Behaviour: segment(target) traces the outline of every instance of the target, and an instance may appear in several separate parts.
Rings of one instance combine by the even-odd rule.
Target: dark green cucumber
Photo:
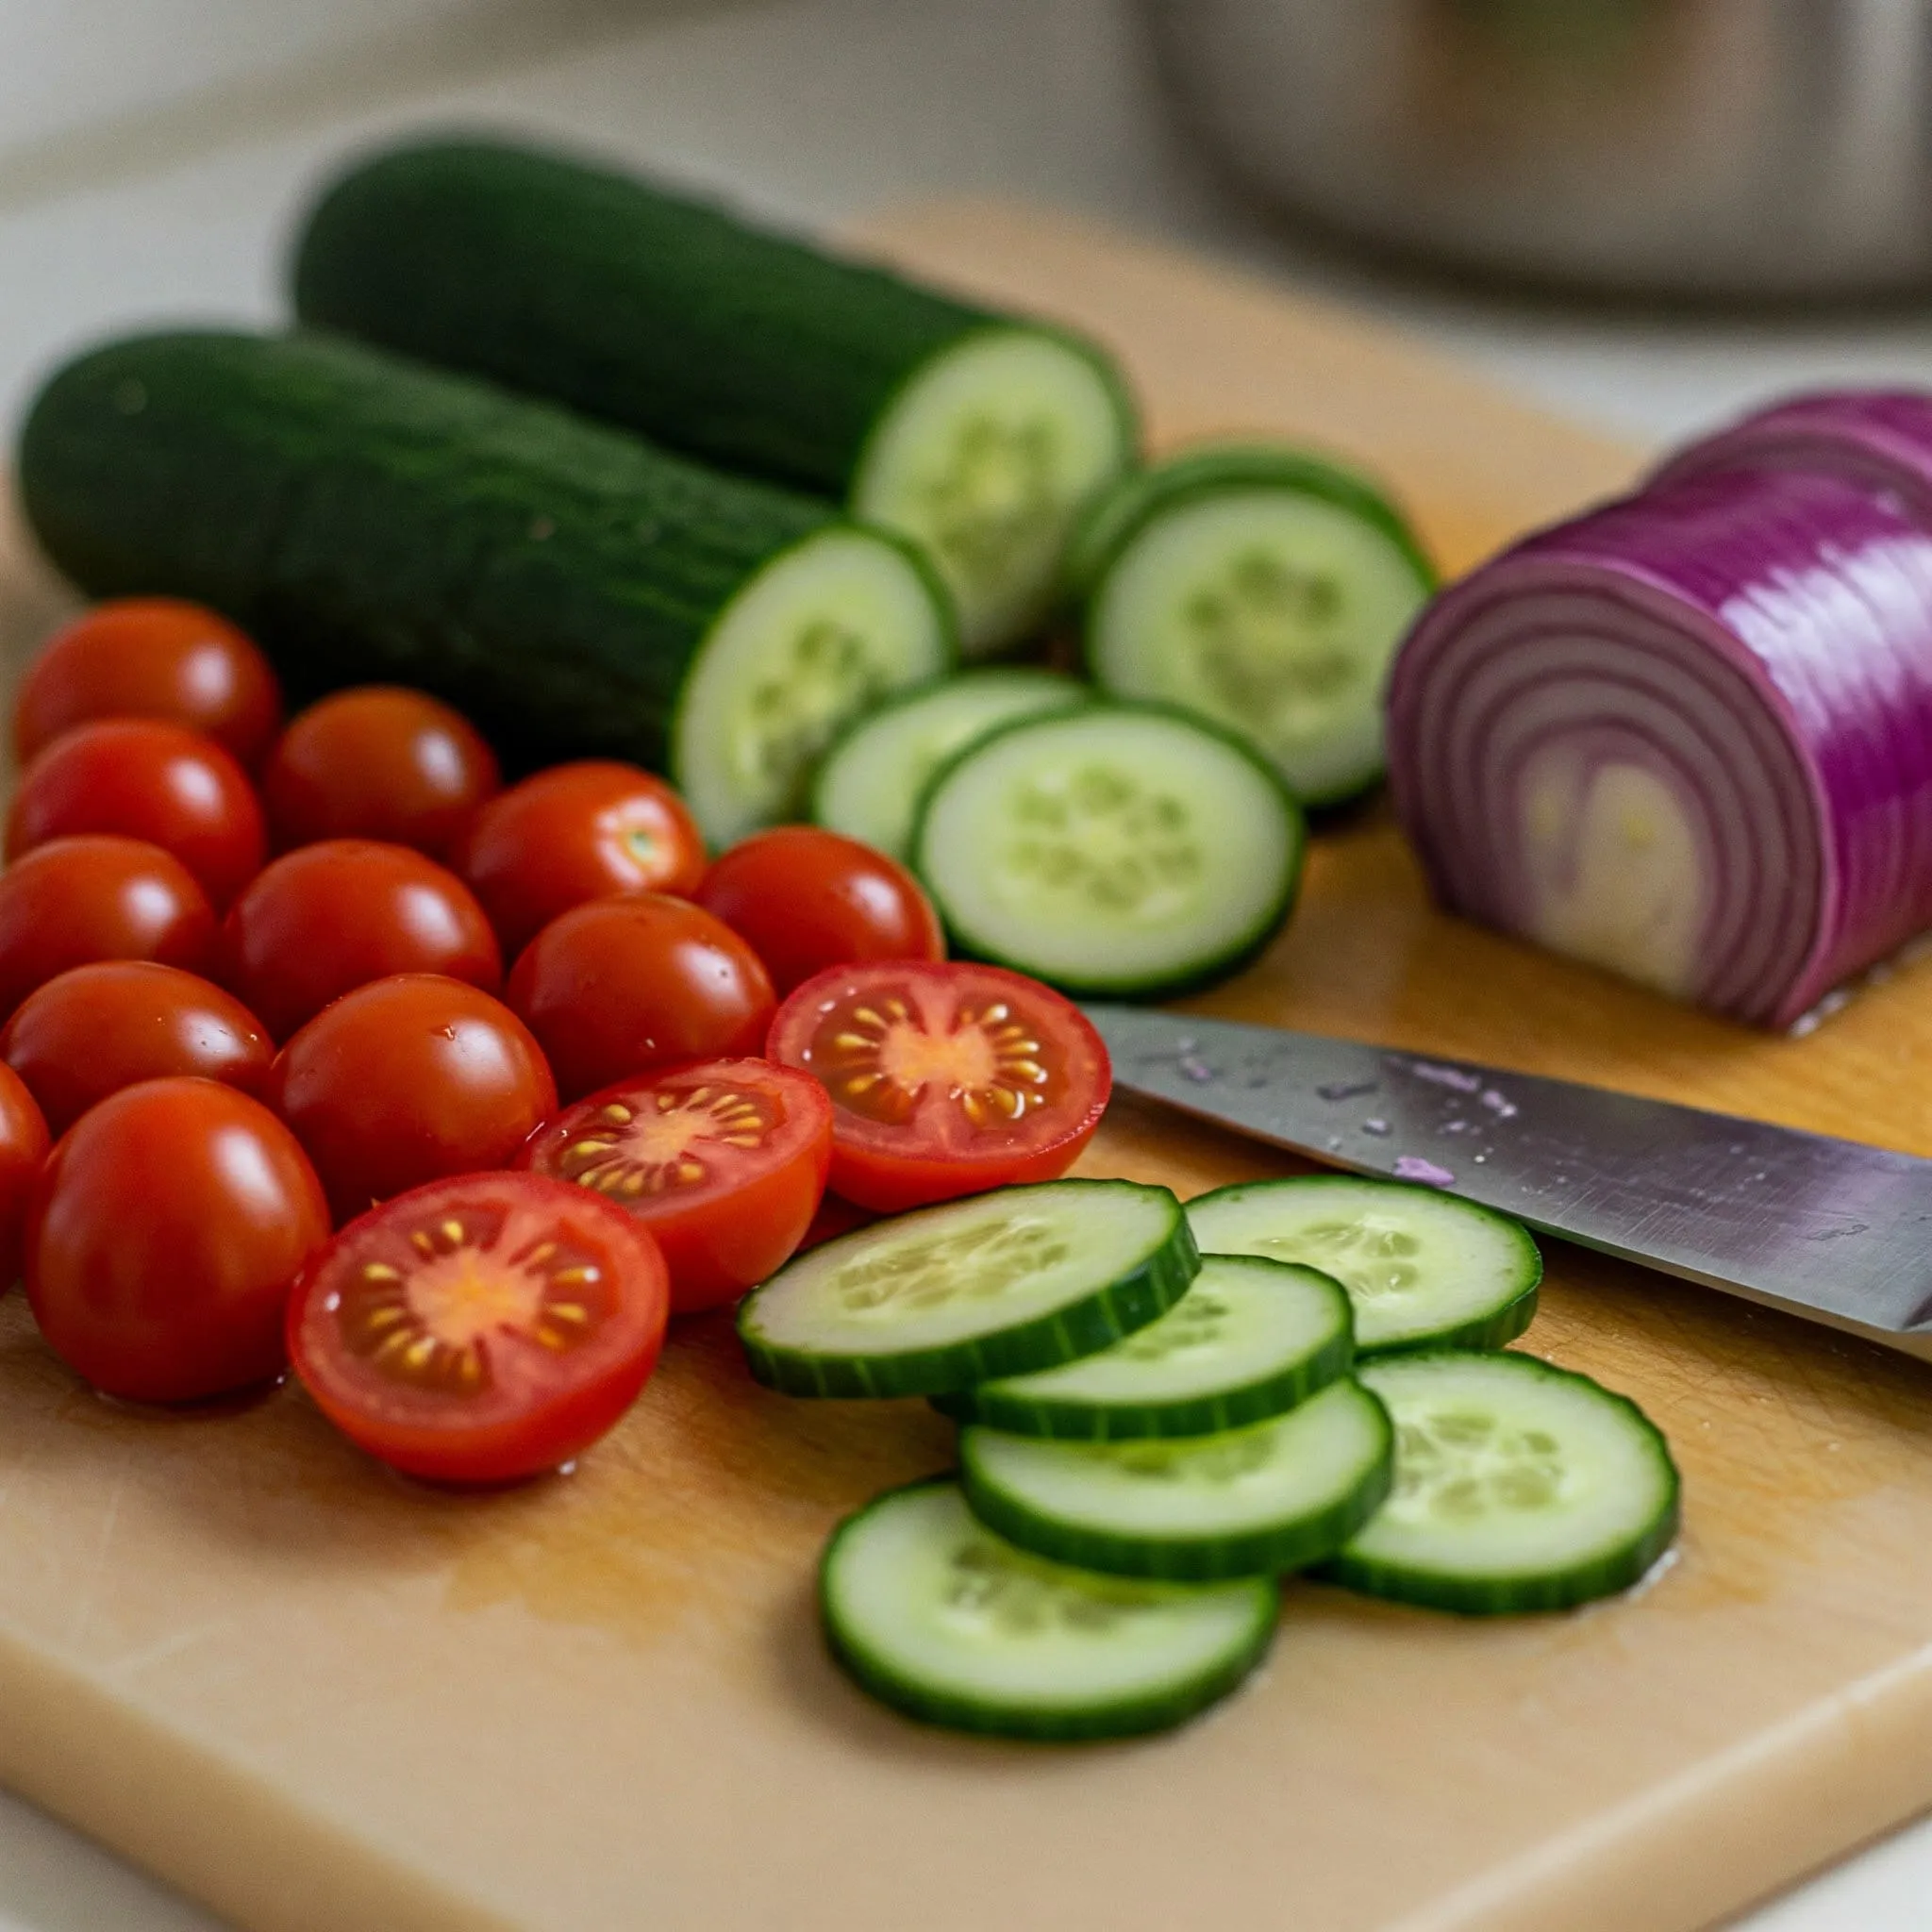
[[[298,693],[375,678],[417,684],[457,702],[518,762],[597,753],[670,771],[716,841],[797,810],[814,756],[849,718],[889,691],[931,676],[950,657],[943,600],[910,550],[792,492],[724,476],[551,407],[332,338],[197,333],[142,337],[97,349],[57,375],[37,398],[20,446],[20,481],[28,519],[54,560],[91,593],[171,592],[212,604],[256,633]]]
[[[564,158],[483,142],[441,142],[400,148],[358,164],[327,191],[306,223],[294,266],[295,303],[302,319],[570,404],[719,464],[817,492],[925,543],[958,602],[969,651],[995,648],[1037,620],[1058,589],[1063,543],[1079,513],[1133,456],[1135,415],[1118,374],[1102,351],[1065,333],[992,313],[737,219],[724,208]]]

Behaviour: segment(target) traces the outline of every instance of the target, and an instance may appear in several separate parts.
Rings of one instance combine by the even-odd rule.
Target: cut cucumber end
[[[1149,998],[1203,983],[1235,970],[1267,942],[1291,906],[1303,857],[1304,829],[1298,809],[1274,774],[1252,752],[1214,727],[1164,708],[1097,702],[1080,710],[1009,724],[970,747],[937,775],[927,792],[914,837],[914,862],[960,948],[1075,992]]]
[[[722,846],[764,824],[803,815],[812,768],[823,751],[846,724],[889,693],[932,678],[949,666],[954,645],[943,598],[924,566],[894,540],[854,526],[837,524],[802,540],[759,570],[725,607],[704,641],[685,685],[672,730],[672,771],[706,837]]]
[[[1241,1183],[1193,1198],[1187,1210],[1203,1253],[1256,1254],[1321,1270],[1341,1281],[1353,1302],[1357,1352],[1363,1356],[1413,1348],[1498,1348],[1525,1330],[1535,1312],[1542,1261],[1532,1237],[1521,1224],[1474,1203],[1413,1184],[1334,1175]]]
[[[1059,592],[1065,546],[1080,514],[1134,458],[1138,431],[1133,405],[1105,355],[1074,338],[1038,327],[998,325],[972,332],[923,367],[905,386],[875,428],[859,461],[849,504],[855,514],[909,537],[931,557],[957,607],[966,656],[984,657],[1017,640],[1042,618]]]
[[[1560,1609],[1624,1590],[1641,1579],[1669,1548],[1679,1524],[1679,1477],[1662,1435],[1635,1404],[1585,1377],[1524,1355],[1442,1352],[1394,1357],[1362,1366],[1362,1379],[1387,1406],[1396,1428],[1395,1485],[1382,1508],[1328,1566],[1332,1579],[1365,1593],[1474,1616]]]
[[[1073,708],[1091,700],[1091,689],[1057,673],[1032,667],[972,670],[894,698],[857,721],[835,742],[820,765],[813,786],[811,815],[816,824],[861,841],[902,860],[908,859],[919,801],[933,774],[965,746],[996,727],[1018,719]]]
[[[1273,1582],[1257,1578],[1194,1589],[1095,1575],[1024,1554],[974,1520],[954,1482],[938,1480],[889,1492],[841,1524],[827,1547],[821,1569],[820,1596],[824,1631],[834,1657],[869,1693],[915,1720],[978,1733],[1046,1740],[1075,1740],[1145,1733],[1177,1724],[1233,1690],[1266,1654],[1275,1627],[1279,1599]]]

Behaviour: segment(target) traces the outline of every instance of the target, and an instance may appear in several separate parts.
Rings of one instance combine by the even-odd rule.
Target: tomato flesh
[[[433,1184],[398,1197],[350,1224],[307,1268],[288,1308],[288,1351],[295,1371],[322,1411],[367,1452],[413,1475],[452,1483],[500,1483],[536,1474],[568,1461],[609,1430],[642,1389],[661,1348],[669,1306],[665,1265],[651,1238],[635,1221],[591,1191],[537,1174],[491,1173]]]
[[[1069,1168],[1096,1129],[1110,1091],[1110,1067],[1103,1041],[1082,1014],[1060,994],[1016,973],[968,963],[876,962],[831,969],[805,982],[785,1001],[773,1024],[769,1050],[774,1060],[809,1072],[824,1085],[836,1108],[830,1189],[853,1203],[886,1213],[1010,1184],[1053,1179]]]
[[[724,1059],[615,1085],[563,1110],[530,1138],[518,1165],[595,1191],[643,1224],[657,1240],[670,1272],[674,1312],[691,1312],[734,1299],[775,1271],[798,1246],[819,1208],[831,1156],[833,1110],[824,1088],[810,1076],[760,1060]]]

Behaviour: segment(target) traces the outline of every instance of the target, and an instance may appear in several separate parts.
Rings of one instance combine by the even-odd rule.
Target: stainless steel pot
[[[1449,264],[1550,282],[1674,294],[1810,296],[1932,285],[1932,0],[1141,0],[1159,58],[1184,116],[1214,157],[1240,181],[1282,209],[1372,242]]]

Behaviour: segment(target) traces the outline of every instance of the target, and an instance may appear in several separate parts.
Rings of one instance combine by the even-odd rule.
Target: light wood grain
[[[1220,1924],[1318,1932],[1689,1932],[1932,1799],[1932,1374],[1857,1342],[1580,1254],[1557,1253],[1532,1347],[1635,1394],[1670,1432],[1688,1478],[1680,1557],[1638,1596],[1566,1617],[1474,1625],[1296,1585],[1265,1675],[1203,1724],[1165,1740],[1082,1750],[1030,1750],[922,1732],[866,1703],[823,1659],[810,1613],[811,1564],[832,1522],[881,1485],[945,1465],[950,1432],[920,1405],[791,1404],[749,1384],[720,1318],[686,1325],[638,1410],[574,1475],[505,1494],[451,1499],[388,1478],[331,1434],[297,1392],[195,1421],[130,1414],[92,1398],[42,1349],[17,1302],[0,1307],[0,1775],[250,1924],[275,1931],[660,1928],[1174,1928]],[[1145,387],[1163,440],[1215,427],[1274,427],[1314,436],[1389,473],[1451,564],[1623,480],[1631,455],[1536,416],[1350,317],[1314,311],[1200,266],[1013,209],[958,207],[907,213],[871,237],[932,274],[1082,321],[1114,340]],[[1323,838],[1297,920],[1264,962],[1204,1008],[1592,1077],[1932,1150],[1932,981],[1907,968],[1806,1041],[1757,1039],[1438,918],[1389,827],[1370,818]],[[1085,1165],[1198,1188],[1286,1165],[1253,1146],[1121,1104]]]

